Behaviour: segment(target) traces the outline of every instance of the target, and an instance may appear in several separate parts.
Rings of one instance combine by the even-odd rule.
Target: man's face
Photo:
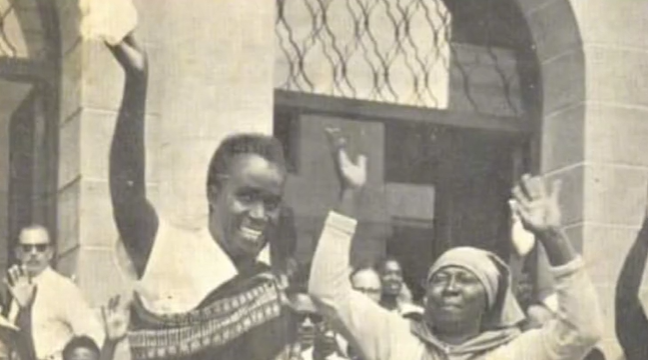
[[[425,311],[428,318],[435,325],[441,327],[453,327],[481,319],[487,308],[487,299],[486,292],[483,286],[476,276],[468,270],[461,267],[453,266],[443,268],[433,275],[427,285],[426,296],[426,306]]]
[[[318,314],[310,296],[302,293],[298,293],[290,297],[291,305],[295,311],[297,324],[297,334],[301,350],[307,349],[313,346],[316,334],[317,327],[323,322],[323,318]]]
[[[314,312],[303,312],[299,314],[298,339],[300,343],[302,349],[308,349],[314,345],[315,338],[317,334],[318,327],[323,323],[322,317]]]
[[[377,303],[380,302],[381,294],[382,290],[381,285],[381,281],[379,275],[375,271],[368,269],[356,272],[353,276],[351,280],[353,289],[363,293]]]
[[[270,227],[278,225],[285,174],[278,166],[255,154],[237,155],[232,162],[228,176],[217,191],[210,189],[210,200],[213,209],[210,224],[211,229],[229,256],[236,258],[255,258],[267,243],[267,234]]]
[[[98,354],[93,350],[83,347],[78,347],[71,351],[70,354],[69,358],[62,359],[65,360],[98,360],[99,358],[99,354]]]
[[[332,355],[336,354],[337,348],[336,334],[326,322],[327,321],[323,321],[316,325],[315,336],[313,346],[313,359],[325,359]]]
[[[16,250],[16,255],[30,276],[38,276],[42,271],[48,267],[53,255],[53,252],[47,232],[43,229],[27,229],[22,231],[19,238],[19,243]]]
[[[382,288],[383,294],[391,296],[398,296],[400,293],[402,288],[403,280],[402,270],[400,265],[397,261],[391,260],[384,263],[381,270],[381,276]]]

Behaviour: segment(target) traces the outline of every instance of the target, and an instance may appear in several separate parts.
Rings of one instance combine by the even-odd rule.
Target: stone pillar
[[[274,26],[275,3],[271,1],[195,1],[189,5],[184,0],[166,0],[160,5],[147,5],[147,7],[164,6],[164,27],[158,21],[154,27],[163,45],[157,57],[164,68],[165,93],[162,97],[158,170],[160,182],[160,210],[172,221],[188,227],[205,226],[207,211],[205,183],[208,163],[219,142],[226,136],[234,132],[249,131],[271,134],[273,106]]]
[[[633,241],[643,218],[648,188],[648,154],[645,147],[648,140],[648,48],[645,22],[648,6],[645,2],[624,1],[614,5],[604,0],[587,1],[581,0],[572,0],[583,38],[586,67],[585,139],[584,192],[584,255],[593,265],[590,270],[598,288],[606,320],[605,327],[607,331],[603,344],[607,350],[617,352],[614,330],[614,318],[613,305],[616,283],[622,263]],[[648,291],[648,283],[644,283],[644,291]]]
[[[109,52],[101,43],[86,41],[80,37],[79,28],[81,17],[78,1],[59,0],[57,4],[63,49],[59,135],[58,203],[57,207],[58,235],[56,269],[66,275],[73,277],[91,303],[96,306],[104,302],[109,296],[127,288],[128,282],[116,269],[113,253],[117,235],[112,219],[112,212],[108,192],[108,151],[124,80],[123,74]],[[153,126],[148,135],[150,141],[156,132]],[[152,117],[156,115],[150,107],[147,116]],[[154,182],[154,175],[149,171],[149,180]],[[149,98],[149,103],[155,103],[154,95]]]
[[[617,358],[621,353],[614,334],[614,302],[615,286],[622,263],[635,237],[644,214],[648,179],[648,153],[644,150],[648,138],[648,66],[648,41],[645,37],[646,27],[644,23],[647,8],[645,2],[627,1],[614,3],[604,0],[550,0],[536,1],[518,0],[532,30],[542,66],[544,97],[542,133],[542,170],[553,178],[565,179],[563,190],[564,218],[568,231],[589,264],[588,270],[596,285],[605,320],[605,333],[602,345],[608,358]]]
[[[135,2],[141,19],[136,34],[147,50],[150,62],[150,80],[147,114],[147,176],[149,196],[162,215],[179,224],[193,226],[206,225],[205,177],[209,158],[221,139],[228,134],[243,131],[271,132],[272,119],[272,87],[274,2],[260,1],[242,3],[234,0],[188,2],[181,0],[150,1],[140,0]],[[130,289],[130,281],[118,271],[114,251],[118,236],[113,222],[107,182],[109,146],[121,97],[124,78],[121,69],[101,43],[82,40],[79,35],[80,14],[77,1],[58,0],[59,14],[64,48],[60,134],[58,257],[57,268],[67,275],[76,275],[77,282],[94,305],[102,304],[110,295]]]

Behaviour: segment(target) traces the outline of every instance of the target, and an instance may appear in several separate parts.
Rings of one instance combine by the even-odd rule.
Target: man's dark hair
[[[222,184],[222,176],[229,174],[230,168],[233,158],[238,155],[251,154],[257,155],[278,166],[284,170],[286,166],[282,146],[278,139],[271,136],[260,134],[237,134],[228,137],[223,141],[212,156],[209,166],[207,181],[207,190],[209,195],[211,186],[215,186],[218,190]]]
[[[598,348],[593,348],[583,360],[605,360],[606,358],[604,353]]]
[[[387,263],[392,262],[394,262],[398,264],[401,269],[402,269],[402,265],[400,261],[395,257],[391,255],[387,255],[381,259],[377,264],[376,269],[377,270],[381,273]]]
[[[63,360],[70,359],[73,351],[80,348],[84,348],[89,350],[99,355],[100,353],[100,349],[96,343],[93,339],[87,336],[75,336],[67,343],[62,352],[62,356]]]
[[[352,280],[356,274],[357,274],[364,271],[372,271],[376,273],[377,275],[381,275],[376,265],[370,264],[366,264],[368,265],[364,265],[353,267],[349,276],[349,279]]]

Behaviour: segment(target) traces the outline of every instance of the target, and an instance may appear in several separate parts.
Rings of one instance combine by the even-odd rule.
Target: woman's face
[[[487,308],[487,297],[485,289],[479,280],[470,270],[457,266],[450,266],[441,269],[434,274],[427,284],[426,299],[426,306],[425,310],[427,319],[436,327],[462,328],[481,320]]]

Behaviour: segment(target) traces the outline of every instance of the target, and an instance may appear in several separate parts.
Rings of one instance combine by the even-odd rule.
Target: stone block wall
[[[648,42],[645,37],[646,4],[640,1],[570,0],[549,0],[535,1],[519,0],[520,7],[525,14],[535,40],[536,50],[542,65],[544,97],[541,170],[553,178],[565,179],[564,204],[566,228],[581,250],[588,264],[588,269],[599,291],[600,300],[606,322],[604,338],[602,344],[609,358],[617,358],[620,352],[614,333],[614,288],[622,263],[642,221],[648,186],[648,155],[643,149],[648,138],[647,112]]]
[[[272,87],[274,2],[255,2],[242,6],[237,1],[196,2],[188,7],[185,1],[173,0],[154,2],[140,0],[135,2],[141,20],[135,35],[148,51],[150,66],[150,81],[147,108],[147,190],[160,215],[181,226],[195,228],[206,225],[205,179],[208,160],[221,139],[226,135],[244,130],[270,133],[272,124]],[[77,1],[60,0],[58,4],[64,56],[62,67],[59,183],[58,200],[58,270],[75,277],[94,305],[102,303],[112,294],[130,289],[130,281],[120,274],[115,258],[114,251],[118,236],[113,221],[107,183],[109,146],[121,97],[124,77],[122,71],[103,44],[82,39],[79,34],[80,12]]]
[[[645,36],[646,4],[641,1],[577,0],[515,0],[527,20],[535,41],[533,45],[540,61],[543,93],[539,169],[550,177],[564,179],[563,203],[566,229],[590,265],[590,271],[599,291],[607,325],[603,346],[611,359],[620,353],[614,337],[613,316],[613,290],[624,255],[628,250],[640,223],[646,198],[648,177],[648,156],[642,147],[648,140],[648,83],[648,40]],[[274,1],[254,1],[243,3],[234,0],[193,2],[189,5],[181,0],[158,2],[138,0],[141,22],[138,36],[146,44],[151,60],[151,89],[148,114],[149,189],[161,212],[180,224],[195,227],[203,222],[206,211],[204,200],[204,180],[206,165],[211,152],[224,135],[243,130],[270,133],[272,110],[272,75],[274,60]],[[76,1],[58,0],[64,54],[61,99],[59,190],[59,268],[78,275],[80,284],[96,303],[104,300],[110,290],[126,285],[112,275],[115,267],[110,253],[116,239],[107,198],[106,165],[108,145],[121,90],[122,75],[107,51],[99,44],[85,42],[78,37],[79,14]],[[107,279],[116,283],[99,284],[97,279]]]

